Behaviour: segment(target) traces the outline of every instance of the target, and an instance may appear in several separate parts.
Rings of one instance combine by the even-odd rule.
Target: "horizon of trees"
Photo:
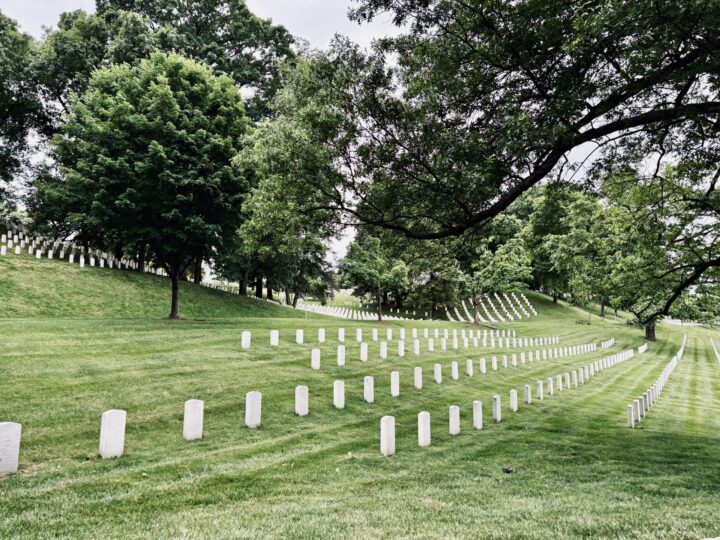
[[[350,16],[362,23],[386,13],[403,31],[365,51],[341,36],[325,51],[305,50],[285,29],[253,15],[242,0],[97,0],[96,14],[77,11],[62,14],[57,27],[35,42],[0,12],[0,51],[7,60],[0,69],[0,212],[7,215],[18,201],[10,181],[24,169],[31,176],[24,203],[34,228],[131,257],[163,266],[174,281],[170,317],[179,318],[177,279],[201,280],[204,261],[220,276],[239,283],[239,292],[283,291],[289,305],[308,293],[321,297],[336,278],[324,258],[329,241],[345,226],[358,227],[358,236],[340,267],[337,280],[373,297],[379,316],[388,304],[425,306],[433,313],[462,297],[475,306],[481,294],[529,286],[583,304],[630,311],[652,340],[659,318],[681,312],[705,320],[713,320],[720,226],[719,166],[720,84],[720,12],[703,3],[683,7],[671,2],[550,3],[530,0],[476,6],[444,0],[359,0]],[[27,167],[30,154],[47,149],[49,158],[39,166]],[[574,149],[594,146],[583,164],[571,160]]]

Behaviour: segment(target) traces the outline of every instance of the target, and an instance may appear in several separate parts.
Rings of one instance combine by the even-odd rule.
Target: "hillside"
[[[0,318],[50,317],[69,318],[162,318],[168,315],[170,298],[170,283],[167,278],[123,270],[74,265],[58,260],[36,259],[26,254],[20,255],[9,254],[0,258]],[[293,318],[306,316],[302,312],[188,283],[181,284],[180,301],[181,315],[186,318],[243,318],[260,317]]]

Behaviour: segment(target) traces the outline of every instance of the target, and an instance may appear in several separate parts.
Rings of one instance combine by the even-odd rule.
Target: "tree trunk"
[[[553,302],[553,303],[557,304],[558,300],[558,293],[554,291],[552,294]]]
[[[294,295],[292,303],[292,307],[295,308],[297,307],[298,302],[299,298],[299,294],[296,292]]]
[[[396,295],[395,298],[395,306],[398,310],[402,309],[403,303],[403,299],[401,295]]]
[[[247,289],[249,278],[249,272],[245,271],[243,279],[240,280],[240,289],[239,293],[244,296],[248,295],[247,294]]]
[[[645,325],[645,339],[652,342],[656,341],[655,324],[655,322],[653,322]]]
[[[291,298],[291,294],[289,289],[285,289],[285,299],[286,305],[291,305],[292,303]]]
[[[437,308],[436,304],[434,301],[431,305],[430,314],[431,319],[434,319],[436,314]]]
[[[600,317],[603,318],[605,317],[605,311],[606,313],[605,304],[605,299],[603,298],[601,299],[600,308]]]
[[[193,281],[196,285],[197,284],[201,283],[202,279],[202,256],[198,256],[195,261]]]
[[[384,305],[388,305],[388,292],[386,291],[382,293],[382,304]]]
[[[262,292],[263,286],[263,280],[262,276],[257,276],[256,280],[255,289],[255,294],[256,298],[263,298]]]
[[[138,251],[138,266],[137,270],[140,274],[145,272],[146,258],[146,243],[142,243]]]
[[[269,280],[267,280],[266,283],[267,295],[267,299],[270,300],[274,300],[272,288],[272,286]]]
[[[383,296],[378,294],[377,299],[377,309],[378,321],[382,323],[382,302]]]
[[[473,301],[473,322],[475,325],[479,325],[479,312],[477,304],[477,302]]]
[[[169,319],[175,320],[179,320],[179,283],[178,274],[175,272],[167,272],[170,274],[172,289],[171,304],[171,308],[169,316]]]

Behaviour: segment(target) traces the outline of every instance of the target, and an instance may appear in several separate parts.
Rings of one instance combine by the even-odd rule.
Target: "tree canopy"
[[[240,141],[248,126],[241,98],[232,80],[227,77],[214,75],[207,67],[175,54],[156,53],[136,66],[116,65],[94,71],[82,101],[74,104],[59,136],[52,141],[63,173],[47,188],[50,206],[68,203],[66,214],[74,229],[89,237],[97,244],[133,254],[148,248],[150,258],[157,266],[165,268],[172,281],[173,291],[170,318],[179,318],[178,281],[200,252],[217,246],[239,226],[238,207],[249,188],[244,178],[233,169],[232,162],[240,148]]]

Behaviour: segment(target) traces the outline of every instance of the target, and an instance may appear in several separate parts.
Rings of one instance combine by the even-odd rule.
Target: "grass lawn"
[[[470,377],[464,376],[465,359],[509,353],[500,349],[426,353],[397,358],[395,342],[388,345],[389,359],[378,359],[378,343],[370,343],[370,361],[361,364],[353,329],[377,327],[409,328],[435,325],[421,322],[371,324],[325,318],[293,319],[297,312],[192,287],[184,291],[187,321],[164,321],[165,302],[147,281],[160,279],[114,271],[95,278],[100,268],[71,276],[66,289],[37,277],[33,260],[25,270],[39,300],[21,304],[27,283],[0,273],[0,305],[14,306],[0,322],[0,420],[23,423],[20,473],[0,480],[0,537],[142,538],[397,537],[536,538],[696,538],[720,536],[720,366],[711,353],[708,330],[661,325],[649,352],[600,373],[585,385],[509,412],[508,392],[533,383],[643,342],[641,331],[614,320],[575,324],[583,313],[530,294],[541,316],[507,326],[524,336],[559,335],[563,345],[616,337],[616,346],[596,353],[502,369]],[[653,382],[678,348],[684,331],[689,332],[686,352],[658,401],[637,430],[626,429],[626,405]],[[97,458],[100,414],[111,407],[128,410],[125,456],[114,461]],[[181,439],[183,401],[193,398],[205,400],[205,439],[189,443]],[[379,418],[387,413],[397,416],[397,456],[384,459],[379,452]],[[256,431],[243,427],[244,397],[250,389],[263,392],[263,426]],[[432,414],[432,447],[417,447],[416,414],[424,409]],[[310,387],[310,416],[301,419],[293,414],[294,387],[301,383]],[[319,326],[327,329],[320,371],[310,370],[310,353]],[[347,365],[335,366],[336,328],[344,326],[347,334]],[[332,382],[338,378],[346,382],[346,409],[332,408]],[[471,404],[481,398],[485,411],[485,430],[472,430]],[[448,436],[448,406],[461,407],[461,435]],[[375,375],[376,403],[361,400],[364,375]],[[74,311],[41,298],[43,287],[76,304]],[[503,422],[491,423],[491,395],[503,396]],[[401,396],[390,398],[389,377],[394,368],[401,373]],[[253,349],[241,352],[238,341],[242,330],[253,331]],[[412,388],[412,368],[423,366],[425,389]],[[47,261],[47,279],[67,270],[67,264]],[[432,383],[432,367],[437,361],[445,367],[443,384]],[[281,346],[268,347],[269,329],[281,330]],[[460,361],[461,380],[450,380],[450,361]],[[305,328],[306,344],[294,344],[294,329]],[[83,302],[95,308],[81,319]],[[439,322],[438,327],[471,327]],[[119,307],[118,290],[128,301]],[[0,272],[7,271],[8,261],[0,261]]]

